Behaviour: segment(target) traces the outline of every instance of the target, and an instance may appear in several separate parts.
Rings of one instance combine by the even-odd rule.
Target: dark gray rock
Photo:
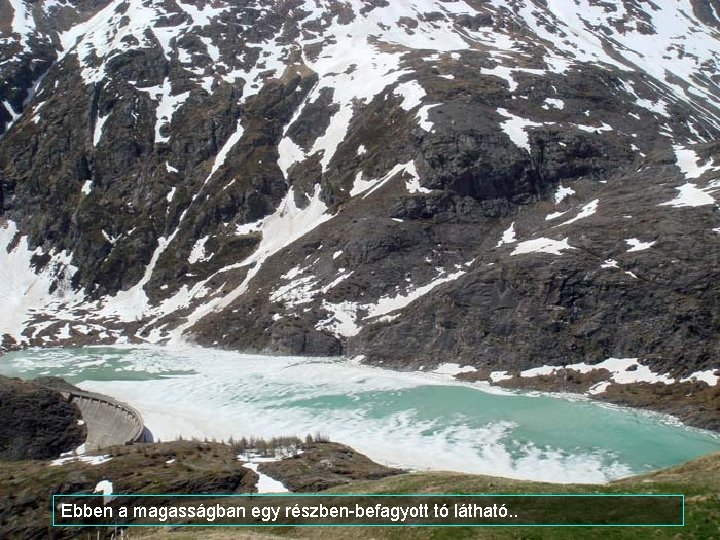
[[[0,459],[12,461],[17,460],[56,458],[62,453],[71,451],[81,445],[86,435],[86,428],[78,423],[82,416],[77,406],[65,400],[58,391],[32,382],[23,382],[18,379],[0,376],[0,450]]]

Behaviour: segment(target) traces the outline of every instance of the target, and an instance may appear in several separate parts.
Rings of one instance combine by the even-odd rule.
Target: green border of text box
[[[321,494],[305,494],[285,493],[275,494],[265,493],[263,494],[111,494],[112,497],[168,497],[217,498],[298,497],[302,498],[315,497],[333,498],[338,497],[416,497],[420,498],[485,497],[627,497],[640,497],[659,498],[680,497],[682,501],[682,524],[676,524],[549,524],[173,524],[94,524],[72,525],[55,525],[55,498],[105,497],[105,494],[52,494],[52,527],[76,528],[93,527],[245,527],[418,527],[585,527],[685,527],[685,494],[486,494]]]

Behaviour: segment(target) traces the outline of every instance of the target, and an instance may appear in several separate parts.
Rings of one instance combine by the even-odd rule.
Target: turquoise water
[[[380,462],[417,469],[442,469],[549,481],[596,482],[673,465],[720,450],[720,438],[715,434],[682,426],[660,415],[605,405],[578,397],[564,398],[499,391],[486,386],[458,383],[445,376],[422,373],[401,373],[357,365],[342,360],[255,356],[193,348],[176,349],[152,348],[131,349],[88,348],[17,352],[0,358],[0,373],[28,378],[43,374],[61,376],[85,389],[107,393],[138,408],[155,436],[167,441],[179,435],[221,438],[244,435],[267,436],[323,432],[336,441],[345,442]]]
[[[58,376],[73,384],[85,381],[146,381],[186,374],[193,374],[194,370],[178,370],[170,368],[163,361],[166,355],[162,349],[144,351],[142,363],[138,363],[136,353],[131,349],[107,347],[90,347],[81,349],[47,349],[16,352],[0,357],[0,374],[28,379],[32,379],[44,375]]]

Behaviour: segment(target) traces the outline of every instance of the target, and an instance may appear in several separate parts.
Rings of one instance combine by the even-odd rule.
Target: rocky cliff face
[[[65,452],[71,452],[78,448],[85,440],[87,431],[77,406],[67,401],[59,392],[35,382],[25,382],[18,379],[0,376],[0,417],[4,418],[0,426],[0,460],[7,461],[56,458]]]
[[[720,2],[713,0],[599,2],[595,0],[418,0],[414,2],[314,0],[187,0],[0,0],[0,292],[4,305],[0,320],[3,347],[90,343],[192,341],[211,346],[285,354],[362,356],[365,362],[426,369],[447,361],[492,371],[494,379],[539,366],[594,365],[611,358],[637,358],[649,382],[699,379],[716,386],[720,352],[720,142]]]

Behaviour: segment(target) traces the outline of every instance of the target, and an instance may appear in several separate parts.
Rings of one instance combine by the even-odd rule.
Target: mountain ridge
[[[208,346],[277,354],[343,355],[394,368],[432,369],[445,362],[474,367],[495,381],[543,366],[597,365],[609,359],[637,359],[652,375],[624,379],[610,369],[603,383],[699,384],[717,390],[720,345],[719,288],[720,94],[718,84],[720,6],[717,1],[638,2],[556,1],[257,1],[241,6],[232,2],[0,0],[0,13],[14,13],[10,24],[0,25],[0,171],[2,298],[12,308],[0,317],[2,347],[191,341]]]

